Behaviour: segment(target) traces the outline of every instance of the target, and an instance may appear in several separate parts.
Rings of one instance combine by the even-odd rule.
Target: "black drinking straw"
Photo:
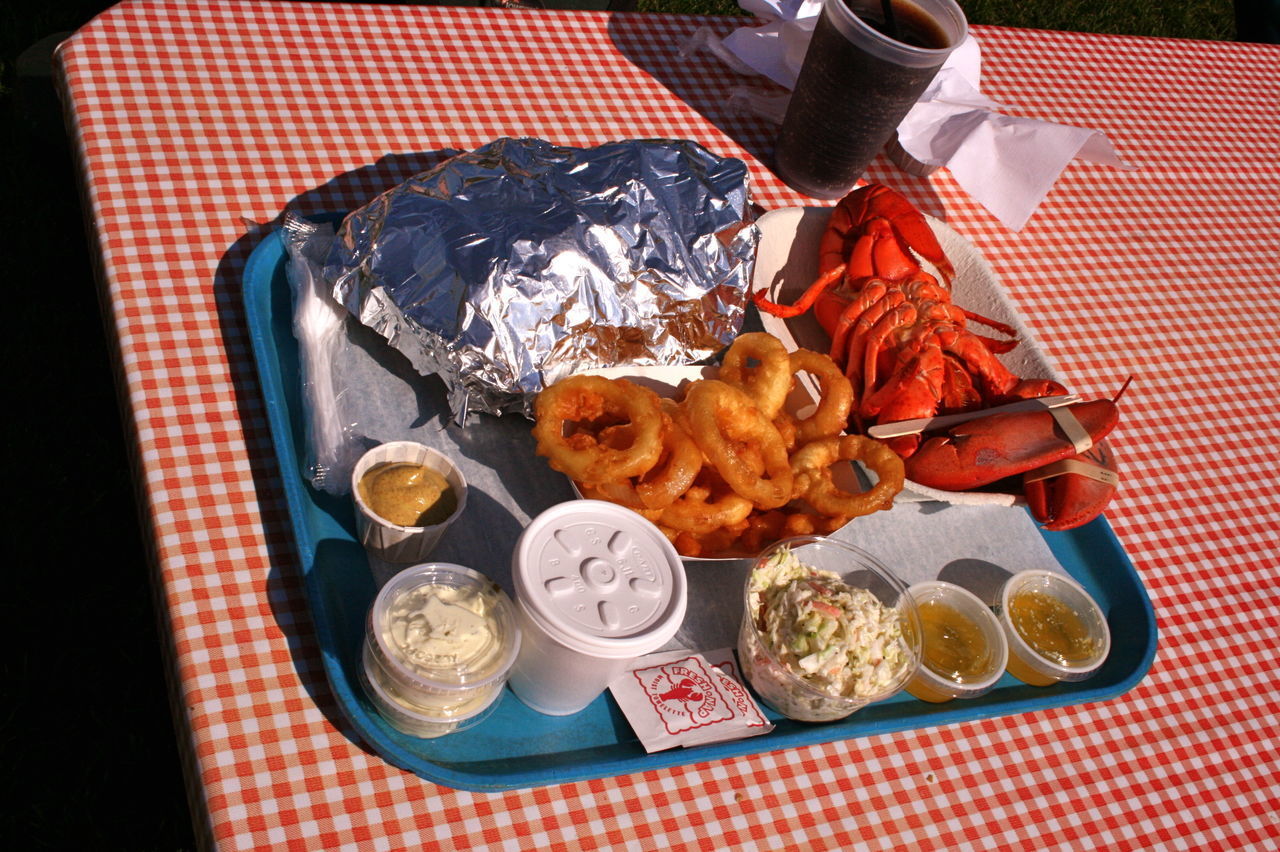
[[[881,0],[882,9],[885,19],[886,34],[890,37],[896,40],[901,40],[896,21],[892,0]]]

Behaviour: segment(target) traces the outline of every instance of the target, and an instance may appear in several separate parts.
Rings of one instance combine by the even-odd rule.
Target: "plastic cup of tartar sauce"
[[[604,501],[574,500],[547,509],[533,520],[518,540],[513,558],[513,581],[522,645],[510,678],[511,690],[530,708],[547,715],[569,715],[585,709],[637,658],[659,649],[675,635],[683,620],[688,601],[684,567],[674,547],[655,525],[628,509]]]
[[[390,579],[380,590],[369,611],[362,657],[361,682],[369,699],[387,722],[401,732],[419,737],[433,737],[472,726],[482,720],[501,692],[522,643],[511,601],[499,586],[473,569],[447,563],[428,563],[409,567]]]
[[[433,448],[413,441],[393,441],[373,447],[359,459],[352,471],[351,491],[356,513],[358,539],[370,554],[387,563],[410,564],[425,561],[448,528],[465,508],[468,486],[462,471],[446,456]],[[404,504],[421,505],[414,502],[413,483],[392,481],[382,496],[371,494],[370,487],[381,472],[394,477],[398,469],[412,471],[416,466],[443,478],[449,489],[438,512],[426,515],[427,522],[411,508],[406,516],[396,513],[406,511]]]

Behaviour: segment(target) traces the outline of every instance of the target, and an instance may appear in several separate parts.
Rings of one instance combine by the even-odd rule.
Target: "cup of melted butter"
[[[928,581],[912,585],[908,591],[916,604],[921,628],[922,659],[920,665],[904,689],[917,698],[935,704],[958,698],[974,698],[989,692],[1004,673],[1008,659],[1008,646],[1004,632],[995,616],[982,600],[963,587],[943,581]]]
[[[1028,570],[1016,574],[1006,582],[1001,592],[998,617],[1009,644],[1008,672],[1031,686],[1048,686],[1058,682],[1083,680],[1095,673],[1105,660],[1110,650],[1110,634],[1105,615],[1097,603],[1078,583],[1064,575],[1045,570]]]
[[[352,472],[351,491],[357,511],[357,527],[360,541],[371,554],[388,563],[412,564],[426,559],[450,525],[466,506],[467,480],[455,464],[439,451],[416,442],[396,440],[371,448],[357,463]]]

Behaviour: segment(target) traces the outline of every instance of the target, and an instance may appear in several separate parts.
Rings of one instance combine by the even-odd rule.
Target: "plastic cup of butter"
[[[573,500],[547,509],[531,521],[519,538],[513,557],[513,581],[523,645],[510,679],[511,690],[527,705],[542,714],[560,716],[575,714],[590,705],[636,659],[659,649],[675,635],[683,620],[688,600],[684,567],[672,544],[655,525],[629,509],[599,500]]]
[[[958,698],[975,698],[990,691],[1004,673],[1008,659],[1008,643],[1000,623],[985,603],[970,591],[951,583],[936,580],[913,584],[908,591],[917,606],[922,634],[922,663],[904,689],[923,702],[940,703]]]
[[[390,579],[380,590],[368,612],[360,678],[369,699],[387,722],[401,732],[419,737],[433,737],[470,727],[482,720],[501,692],[522,644],[511,600],[499,586],[475,570],[448,563],[426,563],[405,569]]]
[[[452,522],[461,514],[466,504],[468,486],[464,475],[448,457],[433,448],[411,441],[394,441],[375,446],[361,457],[352,471],[351,490],[356,512],[358,538],[369,553],[387,563],[410,564],[426,560]],[[442,476],[448,491],[441,494],[441,500],[423,514],[427,506],[421,490],[429,486],[423,480],[439,482],[434,475]],[[375,493],[379,475],[399,477],[399,481],[391,480],[383,490]],[[424,516],[430,519],[429,523],[421,522]]]
[[[1048,686],[1061,681],[1080,681],[1093,675],[1106,659],[1110,649],[1111,637],[1105,615],[1097,603],[1079,583],[1059,573],[1041,569],[1032,569],[1015,574],[1006,581],[1001,592],[997,614],[1009,646],[1007,669],[1013,676],[1031,685]]]

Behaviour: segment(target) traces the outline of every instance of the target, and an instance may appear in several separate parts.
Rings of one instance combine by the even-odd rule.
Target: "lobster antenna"
[[[1129,386],[1133,379],[1131,374],[1125,381],[1119,390],[1115,395],[1112,400],[1113,403],[1118,403],[1120,398]]]

